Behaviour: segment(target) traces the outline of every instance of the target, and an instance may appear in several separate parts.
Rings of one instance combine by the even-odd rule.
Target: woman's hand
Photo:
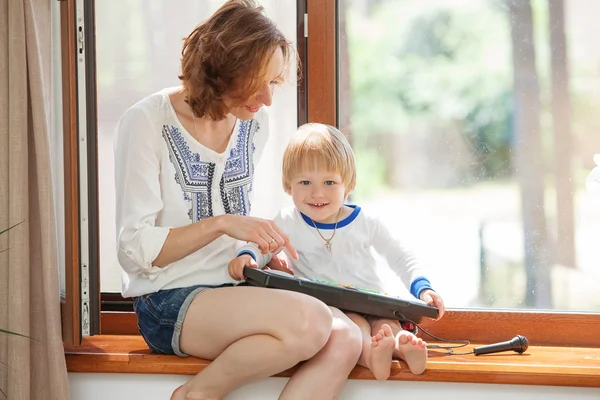
[[[294,259],[298,259],[297,252],[289,240],[288,236],[282,231],[281,231],[273,221],[254,217],[226,214],[221,216],[223,224],[223,232],[227,235],[231,237],[242,241],[255,243],[263,254],[274,253],[282,248],[286,248]]]
[[[439,294],[434,291],[430,289],[426,289],[420,293],[420,299],[427,303],[428,305],[437,307],[439,311],[437,320],[441,319],[445,312],[444,302]]]
[[[245,266],[249,266],[253,268],[258,268],[258,266],[254,259],[248,254],[242,254],[242,255],[232,260],[228,265],[228,272],[231,277],[235,280],[239,281],[244,279],[243,271]]]

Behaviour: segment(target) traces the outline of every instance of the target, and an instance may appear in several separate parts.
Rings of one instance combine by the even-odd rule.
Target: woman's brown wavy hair
[[[187,102],[197,117],[207,117],[213,120],[223,120],[229,111],[223,100],[225,95],[236,105],[243,105],[259,88],[263,84],[267,66],[275,50],[279,47],[283,53],[286,69],[294,49],[292,45],[269,18],[264,15],[263,7],[250,0],[230,0],[218,9],[209,19],[197,26],[191,34],[185,39],[182,54],[180,79],[186,94]]]

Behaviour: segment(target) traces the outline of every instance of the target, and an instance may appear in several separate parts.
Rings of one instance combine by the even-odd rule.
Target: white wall
[[[386,381],[350,380],[339,400],[380,399],[416,399],[473,400],[477,399],[494,400],[503,400],[510,398],[521,400],[538,399],[550,400],[567,399],[596,400],[600,399],[600,388],[585,388],[480,384],[387,381]],[[71,400],[101,400],[142,399],[146,400],[161,399],[168,399],[174,389],[186,381],[190,377],[177,375],[70,373],[69,377],[71,396]],[[226,400],[259,400],[276,399],[288,378],[269,378],[245,387],[228,396]]]

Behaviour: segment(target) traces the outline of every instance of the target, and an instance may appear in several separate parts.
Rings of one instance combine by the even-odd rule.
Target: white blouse
[[[118,260],[125,273],[122,280],[122,293],[124,297],[137,296],[162,290],[200,284],[215,285],[235,282],[229,275],[226,267],[241,245],[239,241],[224,235],[189,256],[163,267],[152,266],[162,247],[171,228],[185,226],[203,219],[227,213],[245,215],[250,213],[252,198],[252,186],[255,166],[260,158],[268,137],[268,116],[262,108],[252,120],[237,121],[226,150],[219,154],[201,144],[191,136],[181,124],[169,99],[169,94],[179,88],[169,88],[149,96],[129,108],[118,122],[115,133],[115,165],[117,248]]]

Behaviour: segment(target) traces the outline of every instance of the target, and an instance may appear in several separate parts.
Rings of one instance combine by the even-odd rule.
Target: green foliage
[[[496,177],[508,174],[510,170],[510,135],[512,70],[509,25],[504,11],[493,2],[480,1],[457,7],[448,2],[392,1],[383,3],[369,16],[352,8],[347,14],[352,100],[352,125],[355,136],[364,137],[374,133],[413,135],[410,128],[415,121],[437,127],[445,124],[449,127],[460,121],[466,139],[470,141],[478,164],[484,177]]]
[[[363,147],[359,147],[354,150],[357,166],[357,184],[356,188],[352,194],[352,202],[359,202],[365,199],[372,197],[374,193],[385,187],[384,179],[385,169],[385,165],[381,161],[381,157],[376,150]]]

